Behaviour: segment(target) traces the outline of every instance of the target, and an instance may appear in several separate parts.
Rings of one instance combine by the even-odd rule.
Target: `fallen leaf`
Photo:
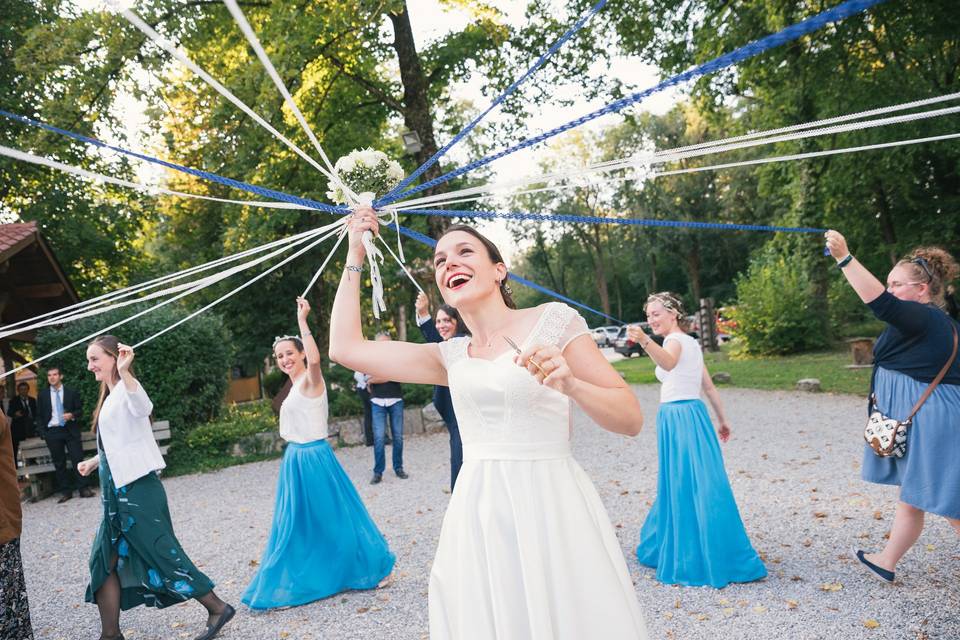
[[[710,619],[711,618],[707,615],[702,613],[701,614],[697,614],[696,619],[699,621],[706,621]]]
[[[812,540],[808,538],[803,541],[802,544],[805,547],[810,547],[812,544]]]
[[[926,550],[929,551],[933,551],[936,549],[935,545],[931,544],[927,544],[926,546]]]
[[[827,592],[834,592],[839,591],[843,589],[843,585],[840,583],[824,583],[820,585],[820,590]]]
[[[259,561],[255,559],[251,560],[250,560],[248,564],[251,567],[255,567],[259,565]]]
[[[864,626],[869,629],[874,629],[879,628],[880,624],[877,620],[871,618],[863,622]]]
[[[671,612],[666,612],[663,614],[664,618],[665,618],[669,620],[672,619],[674,614]]]
[[[367,612],[371,609],[368,607],[361,607],[356,610],[357,615],[358,614],[362,614]]]
[[[678,598],[676,598],[674,608],[676,609],[680,609],[681,607],[681,600]]]
[[[761,605],[757,605],[753,607],[753,611],[756,613],[764,613],[768,610],[765,606]]]
[[[819,519],[826,518],[828,514],[825,512],[817,511],[819,512],[814,512],[814,517]]]
[[[722,609],[723,613],[728,616],[731,615],[735,613],[735,608],[731,607],[727,607]]]
[[[729,600],[726,599],[726,598],[722,598],[718,601],[720,605],[724,605],[725,606],[729,604]]]
[[[874,519],[877,520],[881,520],[883,519],[883,515],[881,511],[875,511],[873,515]]]
[[[795,600],[789,599],[786,600],[786,601],[788,609],[792,610],[798,608],[799,604],[799,602]]]

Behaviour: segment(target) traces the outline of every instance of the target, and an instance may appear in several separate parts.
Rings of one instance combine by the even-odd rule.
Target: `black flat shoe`
[[[396,476],[401,479],[407,479],[410,477],[409,476],[404,470],[400,469],[395,472]]]
[[[57,504],[61,504],[72,499],[72,494],[62,494],[60,498],[57,500]]]
[[[232,605],[226,604],[224,610],[214,625],[207,624],[207,631],[203,634],[195,638],[195,640],[212,640],[219,632],[234,616],[236,612]]]
[[[883,568],[871,562],[865,558],[865,553],[861,550],[856,550],[855,556],[869,574],[887,584],[893,584],[895,577],[895,572]]]
[[[94,497],[94,493],[91,489],[87,488],[82,488],[79,492],[79,496],[82,498],[87,498]]]
[[[374,473],[370,482],[371,485],[377,484],[381,482],[382,480],[382,474]]]

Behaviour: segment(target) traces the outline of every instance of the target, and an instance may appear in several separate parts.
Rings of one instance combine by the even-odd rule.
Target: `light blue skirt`
[[[392,571],[395,560],[386,541],[371,518],[354,487],[327,442],[322,440],[304,444],[288,443],[281,463],[272,528],[258,571],[242,596],[242,602],[255,610],[301,605],[348,590],[372,589]]]
[[[663,583],[721,588],[728,584],[754,581],[767,576],[766,569],[746,534],[725,470],[719,443],[705,406],[701,400],[685,400],[661,404],[657,416],[659,470],[657,497],[643,525],[636,553],[640,564],[656,569],[656,578]]]
[[[918,412],[907,432],[907,448],[904,458],[881,458],[864,442],[862,479],[875,483],[901,486],[900,500],[923,511],[955,519],[960,518],[960,444],[960,386],[940,383]],[[877,400],[877,409],[889,417],[901,420],[907,417],[928,386],[904,374],[878,367],[874,382],[874,390]]]

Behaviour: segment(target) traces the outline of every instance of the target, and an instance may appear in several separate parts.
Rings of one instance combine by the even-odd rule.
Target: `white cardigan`
[[[136,391],[129,391],[121,379],[113,388],[101,407],[97,427],[103,449],[107,457],[114,483],[117,489],[127,485],[153,471],[162,469],[166,466],[159,448],[154,438],[149,417],[154,406],[138,380]]]

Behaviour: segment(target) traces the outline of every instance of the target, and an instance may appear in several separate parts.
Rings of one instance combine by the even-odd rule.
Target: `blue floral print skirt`
[[[206,595],[214,586],[210,579],[197,569],[183,550],[174,533],[164,488],[156,472],[152,472],[119,489],[115,487],[105,452],[101,449],[99,453],[99,470],[103,518],[93,544],[89,564],[91,579],[86,592],[86,601],[94,604],[96,592],[111,573],[114,557],[121,588],[121,610],[127,610],[142,604],[161,608]]]

